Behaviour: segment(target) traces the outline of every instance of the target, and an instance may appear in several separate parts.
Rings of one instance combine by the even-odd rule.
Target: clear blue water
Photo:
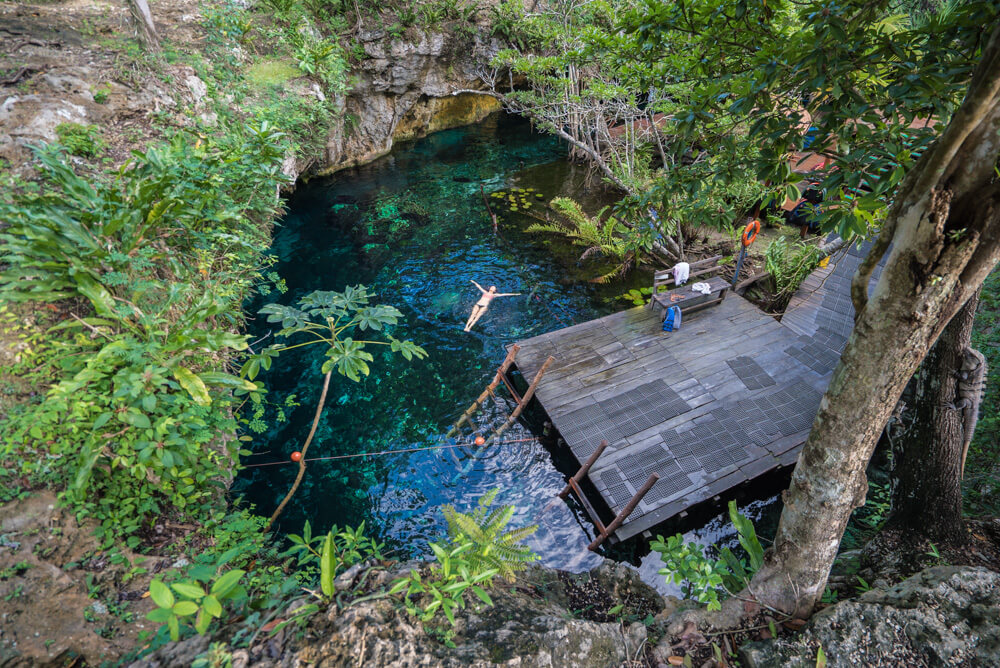
[[[251,314],[267,301],[291,303],[312,290],[338,290],[361,282],[377,292],[377,301],[399,307],[407,323],[396,335],[412,339],[428,351],[429,359],[412,363],[387,355],[377,355],[372,375],[359,384],[335,375],[317,436],[308,455],[316,457],[430,446],[446,443],[445,432],[491,379],[505,352],[505,344],[599,316],[629,304],[613,297],[649,280],[641,272],[609,286],[587,282],[601,268],[578,263],[580,251],[541,235],[523,232],[531,218],[507,213],[496,236],[480,192],[529,186],[546,198],[572,194],[592,210],[602,205],[600,188],[587,186],[586,170],[567,162],[560,142],[534,133],[525,122],[497,115],[481,125],[443,132],[401,146],[375,163],[299,186],[274,237],[275,269],[287,283],[289,292],[250,304]],[[577,569],[594,566],[598,558],[585,552],[591,525],[572,508],[560,502],[541,513],[565,483],[548,450],[519,424],[503,440],[532,440],[483,450],[457,449],[310,463],[302,486],[279,522],[281,531],[297,531],[307,518],[316,529],[363,522],[392,549],[411,554],[427,553],[426,541],[438,539],[445,530],[440,505],[469,506],[491,488],[500,487],[499,502],[516,506],[514,524],[539,523],[530,545],[551,565]],[[305,439],[319,393],[321,354],[308,348],[284,353],[263,378],[276,400],[294,392],[300,405],[254,442],[248,464],[286,459]],[[269,513],[293,482],[295,465],[246,468],[234,490]],[[469,279],[524,296],[496,300],[471,334],[462,329],[478,293]],[[510,407],[489,402],[476,419],[482,427],[503,421]],[[260,318],[250,324],[256,339],[275,329]]]
[[[312,290],[335,290],[361,283],[375,291],[378,301],[401,309],[407,322],[397,336],[410,338],[429,351],[429,359],[411,363],[389,355],[377,355],[371,376],[356,384],[335,374],[317,436],[308,454],[317,457],[434,446],[445,443],[449,427],[491,379],[506,352],[503,345],[630,306],[616,296],[649,282],[649,275],[638,271],[608,285],[589,282],[602,268],[578,261],[581,249],[568,248],[564,240],[523,232],[531,217],[505,212],[496,236],[479,192],[531,187],[535,211],[556,195],[572,196],[593,212],[606,203],[584,168],[565,161],[565,148],[556,140],[532,132],[527,122],[496,115],[480,125],[442,132],[395,148],[391,154],[371,164],[299,185],[274,236],[275,270],[287,281],[288,293],[258,300],[247,309],[253,314],[266,301],[291,303]],[[515,505],[514,526],[537,522],[539,530],[528,542],[546,565],[579,571],[597,565],[601,558],[586,551],[594,527],[577,506],[553,500],[566,481],[562,472],[575,470],[575,462],[551,451],[520,424],[506,434],[504,441],[529,440],[480,450],[442,450],[309,463],[303,484],[280,520],[280,531],[298,531],[307,518],[316,530],[365,522],[372,533],[402,555],[428,554],[427,542],[441,537],[446,529],[439,508],[445,503],[468,509],[489,489],[500,487],[499,503]],[[254,441],[248,465],[286,459],[301,446],[313,417],[321,381],[321,352],[307,348],[285,352],[263,378],[276,401],[294,392],[300,406]],[[234,488],[263,513],[270,513],[293,482],[295,464],[246,468]],[[496,300],[471,334],[463,332],[464,321],[479,295],[469,279],[525,296]],[[657,558],[639,543],[611,549],[610,555],[638,563],[646,581],[662,585]],[[733,539],[728,519],[720,515],[688,534],[703,544]],[[511,406],[489,402],[475,418],[484,429],[503,422]],[[276,328],[259,318],[251,323],[251,333],[263,338]]]

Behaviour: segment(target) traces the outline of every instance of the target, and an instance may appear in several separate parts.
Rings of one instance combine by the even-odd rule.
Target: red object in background
[[[479,446],[483,446],[484,445],[486,441],[484,437],[480,436],[477,436],[474,441],[475,445]]]
[[[296,451],[291,454],[291,460],[294,462],[298,462],[300,461],[302,457],[302,453],[298,451]]]

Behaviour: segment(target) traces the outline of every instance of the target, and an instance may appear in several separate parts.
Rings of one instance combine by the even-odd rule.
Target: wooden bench
[[[724,268],[718,263],[722,256],[718,255],[691,263],[688,280],[681,286],[660,292],[660,288],[674,285],[672,269],[655,271],[650,308],[662,307],[664,318],[670,306],[679,306],[683,315],[722,302],[732,285],[718,273]],[[691,285],[697,282],[709,283],[710,293],[705,295],[691,291]],[[684,298],[672,300],[672,295]]]

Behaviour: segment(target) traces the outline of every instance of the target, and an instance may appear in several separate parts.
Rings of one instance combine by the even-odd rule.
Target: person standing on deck
[[[465,333],[471,331],[471,329],[485,313],[489,305],[494,298],[509,296],[517,296],[522,293],[497,293],[497,288],[495,285],[486,290],[473,280],[470,281],[479,289],[482,294],[479,300],[473,307],[464,329]]]

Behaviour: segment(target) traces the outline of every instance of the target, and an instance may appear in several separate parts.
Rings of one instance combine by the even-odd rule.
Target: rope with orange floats
[[[486,445],[486,439],[482,436],[478,436],[473,441],[453,444],[445,444],[421,447],[379,451],[368,453],[356,453],[352,454],[306,458],[306,462],[338,460],[374,456],[386,456],[396,454],[475,446],[482,447]],[[278,461],[243,465],[243,468],[250,468],[279,465],[291,463],[299,463],[302,459],[302,452],[296,451],[291,454],[290,459]],[[493,441],[494,445],[510,445],[537,441],[536,437],[502,441]]]

